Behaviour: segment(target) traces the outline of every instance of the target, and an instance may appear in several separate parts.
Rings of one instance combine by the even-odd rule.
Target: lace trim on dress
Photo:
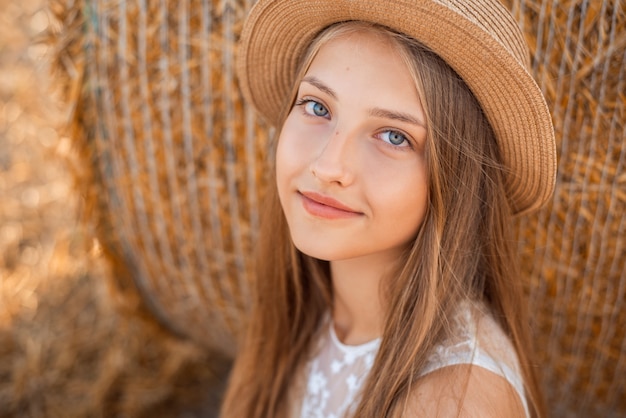
[[[301,418],[340,418],[351,412],[351,408],[355,406],[362,386],[372,366],[381,341],[379,338],[360,345],[352,346],[343,344],[336,335],[332,321],[327,321],[328,332],[321,338],[317,356],[310,362],[307,368],[308,372],[304,398],[302,402],[300,414]]]

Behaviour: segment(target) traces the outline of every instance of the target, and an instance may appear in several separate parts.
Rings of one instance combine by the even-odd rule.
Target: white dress
[[[327,321],[328,332],[324,333],[315,356],[307,365],[306,369],[304,393],[299,409],[301,418],[343,418],[358,402],[361,388],[372,366],[380,344],[380,338],[357,346],[344,345],[337,337],[331,322]],[[500,327],[482,305],[468,303],[461,305],[453,324],[453,337],[437,346],[427,363],[422,375],[450,365],[471,364],[482,367],[505,378],[517,392],[525,409],[527,418],[529,414],[517,357],[512,345]]]

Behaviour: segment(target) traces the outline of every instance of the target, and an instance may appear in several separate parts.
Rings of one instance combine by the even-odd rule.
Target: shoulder
[[[428,416],[445,418],[450,417],[502,417],[521,418],[526,416],[525,410],[516,391],[505,378],[484,368],[470,364],[460,364],[442,368],[429,373],[418,380],[412,389],[407,402],[398,416],[407,417],[415,417]]]
[[[524,395],[524,386],[515,349],[502,329],[482,303],[468,303],[460,306],[457,314],[453,319],[449,337],[436,346],[425,366],[423,373],[410,393],[408,405],[415,413],[402,414],[399,416],[410,416],[467,417],[527,417]]]

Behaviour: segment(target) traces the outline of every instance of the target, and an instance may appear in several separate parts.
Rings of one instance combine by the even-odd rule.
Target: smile
[[[331,219],[341,219],[357,217],[363,215],[363,213],[354,210],[334,199],[314,192],[298,192],[302,199],[302,204],[305,210],[310,214],[316,217]]]

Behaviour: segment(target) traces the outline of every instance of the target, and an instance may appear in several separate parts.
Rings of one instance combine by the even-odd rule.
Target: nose
[[[351,150],[352,142],[349,135],[340,134],[339,130],[336,130],[325,143],[317,156],[311,163],[310,170],[315,177],[321,181],[327,183],[334,183],[345,187],[354,181],[354,173],[352,167],[352,161],[355,153]]]

